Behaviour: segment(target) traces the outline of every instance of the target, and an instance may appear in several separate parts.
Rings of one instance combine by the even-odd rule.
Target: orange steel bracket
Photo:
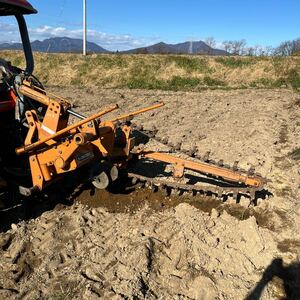
[[[50,140],[57,138],[68,132],[85,124],[99,118],[104,115],[118,108],[118,104],[108,108],[79,122],[71,125],[42,140],[36,142],[29,145],[26,145],[16,149],[16,153],[19,155],[34,150],[43,145]]]
[[[35,110],[31,110],[26,112],[26,118],[29,126],[29,130],[25,140],[25,145],[28,145],[32,143],[32,140],[35,134],[36,133],[37,133],[40,127],[40,123],[39,123],[37,115]]]

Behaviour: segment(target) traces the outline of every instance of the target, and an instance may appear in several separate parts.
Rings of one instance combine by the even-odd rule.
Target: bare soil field
[[[76,110],[87,115],[113,103],[119,103],[120,112],[129,112],[162,101],[166,104],[162,109],[136,117],[136,122],[150,130],[157,127],[159,136],[168,138],[174,144],[181,142],[184,149],[190,149],[196,146],[202,155],[209,150],[213,160],[222,159],[231,166],[237,159],[243,169],[254,165],[257,171],[270,180],[266,188],[274,195],[259,202],[257,206],[250,206],[246,198],[237,204],[231,199],[225,202],[195,196],[167,197],[159,193],[152,194],[147,190],[138,190],[128,195],[104,192],[91,195],[89,190],[84,190],[74,203],[67,205],[58,204],[52,209],[46,209],[25,221],[1,223],[0,242],[0,299],[220,299],[300,299],[300,229],[299,180],[300,95],[288,89],[275,89],[187,92],[137,90],[64,87],[50,87],[53,92],[70,99],[77,106]]]

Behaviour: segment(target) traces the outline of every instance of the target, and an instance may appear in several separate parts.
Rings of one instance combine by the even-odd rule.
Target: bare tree
[[[245,48],[246,44],[246,40],[244,39],[240,40],[227,40],[222,42],[224,50],[231,54],[236,55],[245,55],[247,52]]]
[[[231,53],[231,47],[230,42],[226,40],[227,41],[223,41],[222,45],[223,45],[224,50],[229,53]]]
[[[274,52],[274,48],[271,46],[266,46],[265,49],[265,55],[268,56],[272,56]]]
[[[222,44],[223,49],[227,52],[228,52],[228,46],[227,41],[223,41]]]
[[[271,46],[269,46],[263,47],[259,45],[254,45],[256,46],[252,46],[245,48],[241,48],[240,52],[239,53],[240,55],[251,56],[269,56],[273,55],[274,51],[274,48]]]
[[[243,52],[246,45],[246,40],[244,39],[240,40],[231,41],[232,45],[232,54],[237,55],[241,55]]]
[[[300,51],[300,38],[290,41],[285,41],[280,44],[275,50],[275,54],[277,55],[288,56],[292,55],[297,52]]]
[[[300,38],[299,38],[295,40],[294,41],[294,50],[293,54],[295,54],[295,53],[300,51]]]
[[[259,56],[264,56],[265,55],[265,51],[264,47],[260,46],[257,46],[256,55]]]
[[[226,40],[222,42],[223,48],[225,51],[233,55],[248,56],[268,56],[275,55],[275,51],[276,49],[271,46],[267,46],[263,47],[264,46],[258,45],[250,46],[246,47],[246,41],[247,40],[244,39],[240,40]],[[296,50],[297,46],[300,52],[300,39],[294,41],[294,47]]]
[[[215,37],[208,37],[205,39],[205,43],[212,48],[214,48],[216,46],[216,42],[214,38]]]
[[[215,41],[214,37],[208,37],[205,39],[205,43],[210,47],[208,50],[208,54],[211,55],[213,54],[213,50],[216,45],[216,41]]]
[[[254,47],[247,47],[249,48],[245,48],[245,52],[247,56],[254,56],[255,55],[255,51]]]
[[[291,43],[288,41],[284,41],[286,42],[283,42],[277,47],[276,51],[276,55],[287,56],[291,55],[292,51],[291,47]]]
[[[259,50],[257,49],[261,48],[261,46],[256,44],[257,45],[252,46],[253,50],[253,55],[256,56],[258,55]]]
[[[247,43],[245,39],[241,39],[243,40],[240,40],[238,46],[239,44],[239,51],[241,52],[239,52],[241,56],[244,52],[244,50]]]

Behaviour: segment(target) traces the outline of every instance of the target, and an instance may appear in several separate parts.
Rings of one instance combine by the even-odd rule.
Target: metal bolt
[[[42,177],[39,175],[36,177],[40,180]]]

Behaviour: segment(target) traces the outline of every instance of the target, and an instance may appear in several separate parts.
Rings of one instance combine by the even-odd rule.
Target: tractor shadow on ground
[[[145,145],[149,142],[150,138],[151,137],[141,131],[135,129],[135,130],[132,131],[132,135],[135,139],[135,144],[140,145]],[[150,133],[150,135],[152,134],[154,133]]]
[[[295,300],[300,299],[300,263],[295,263],[288,266],[284,266],[282,259],[278,258],[272,261],[272,262],[267,268],[263,274],[261,279],[250,293],[244,300],[257,300],[261,299],[264,290],[271,281],[276,277],[282,280],[283,286],[283,291],[281,291],[285,293],[285,298],[279,298],[285,300]]]
[[[58,200],[51,198],[47,199],[28,199],[24,200],[16,205],[0,210],[0,233],[6,231],[10,229],[12,224],[16,224],[23,221],[28,221],[28,220],[37,218],[43,214],[44,212],[49,211],[55,209],[59,205],[71,205],[65,201]]]
[[[12,224],[16,224],[23,221],[28,221],[28,220],[37,218],[45,212],[57,209],[61,209],[62,207],[69,206],[73,205],[72,196],[76,190],[79,185],[78,180],[63,180],[52,187],[46,190],[46,192],[42,194],[37,194],[33,196],[29,197],[23,197],[10,205],[9,204],[4,208],[0,210],[0,233],[6,231],[10,229]]]
[[[23,221],[26,221],[40,217],[45,212],[53,210],[72,205],[71,201],[68,201],[62,197],[58,198],[59,197],[45,197],[37,199],[27,199],[12,207],[9,207],[0,211],[0,233],[11,229],[11,225],[19,223]]]

